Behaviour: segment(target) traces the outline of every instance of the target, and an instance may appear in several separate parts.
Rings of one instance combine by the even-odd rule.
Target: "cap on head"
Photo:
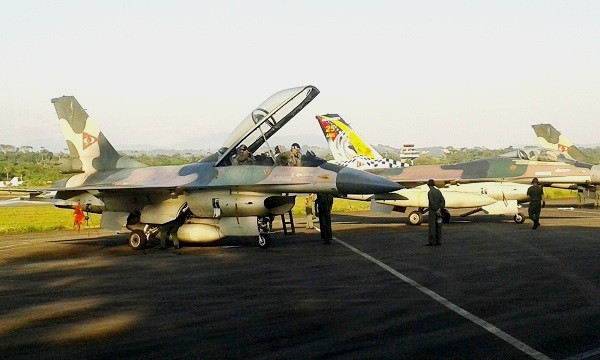
[[[249,149],[248,148],[246,145],[243,144],[239,146],[237,150],[240,153]]]
[[[301,149],[299,144],[298,143],[294,143],[291,145],[291,149],[295,149],[299,150]]]
[[[435,186],[435,183],[433,179],[429,179],[427,182],[427,185],[430,187]]]
[[[536,177],[532,179],[531,184],[539,184],[539,181],[537,177]]]

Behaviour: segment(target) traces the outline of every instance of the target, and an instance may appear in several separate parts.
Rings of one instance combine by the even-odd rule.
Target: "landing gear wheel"
[[[525,216],[523,214],[519,213],[517,213],[516,215],[515,213],[513,220],[514,218],[515,223],[520,224],[522,224],[525,220]]]
[[[419,225],[421,224],[423,220],[423,216],[420,212],[416,211],[414,211],[410,213],[407,220],[409,225],[415,225],[413,226]]]
[[[265,249],[271,246],[271,240],[269,235],[267,234],[259,234],[258,236],[257,243],[260,249]]]
[[[449,223],[450,221],[451,216],[448,210],[446,209],[442,209],[441,211],[442,215],[442,219],[443,223]]]
[[[128,241],[131,248],[135,250],[139,250],[144,248],[147,242],[147,237],[145,233],[141,230],[134,230],[129,236],[129,237]]]

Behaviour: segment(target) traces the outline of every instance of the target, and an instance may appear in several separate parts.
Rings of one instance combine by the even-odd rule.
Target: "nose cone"
[[[398,184],[394,182],[377,175],[349,168],[342,168],[337,175],[336,185],[339,192],[343,194],[373,194],[393,192],[402,188]]]

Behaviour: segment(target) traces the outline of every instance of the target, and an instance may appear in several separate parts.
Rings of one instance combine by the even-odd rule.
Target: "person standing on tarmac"
[[[532,178],[532,186],[529,187],[527,191],[527,195],[529,199],[529,208],[528,206],[529,217],[533,222],[532,229],[536,229],[540,226],[540,222],[539,222],[542,205],[543,191],[543,187],[539,185],[539,180],[536,178]]]
[[[315,205],[316,210],[319,218],[321,238],[324,244],[330,244],[332,239],[331,214],[331,210],[333,203],[333,196],[330,194],[317,194]]]
[[[435,187],[435,183],[433,179],[429,179],[427,183],[430,189],[428,193],[428,205],[429,209],[428,216],[428,225],[429,227],[428,242],[427,246],[437,246],[441,245],[442,225],[442,211],[445,207],[445,200],[440,190]]]
[[[300,151],[301,149],[299,143],[292,143],[290,151],[286,151],[280,154],[277,159],[279,165],[288,166],[302,166],[302,155]]]
[[[306,224],[306,229],[312,229],[314,228],[313,219],[313,209],[315,202],[315,196],[314,194],[310,194],[306,197],[305,202]]]

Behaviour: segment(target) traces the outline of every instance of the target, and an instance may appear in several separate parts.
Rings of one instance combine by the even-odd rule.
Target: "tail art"
[[[557,130],[550,124],[539,124],[537,125],[532,125],[541,146],[548,149],[556,150],[576,160],[584,162],[591,162],[590,160],[583,152],[567,139]]]
[[[62,164],[61,169],[63,172],[70,173],[83,172],[87,173],[105,170],[112,170],[116,169],[144,167],[145,165],[134,160],[121,156],[108,141],[78,102],[73,96],[61,96],[63,97],[51,99],[54,105],[58,116],[60,125],[70,153],[70,158],[67,164]]]
[[[363,156],[372,159],[382,159],[383,157],[345,122],[338,114],[328,114],[316,117],[325,136],[333,156],[336,161],[346,161],[358,156]]]
[[[337,114],[320,115],[316,117],[327,141],[336,163],[340,165],[362,170],[378,168],[390,168],[407,167],[409,164],[394,160],[385,158],[378,152],[357,133]]]

